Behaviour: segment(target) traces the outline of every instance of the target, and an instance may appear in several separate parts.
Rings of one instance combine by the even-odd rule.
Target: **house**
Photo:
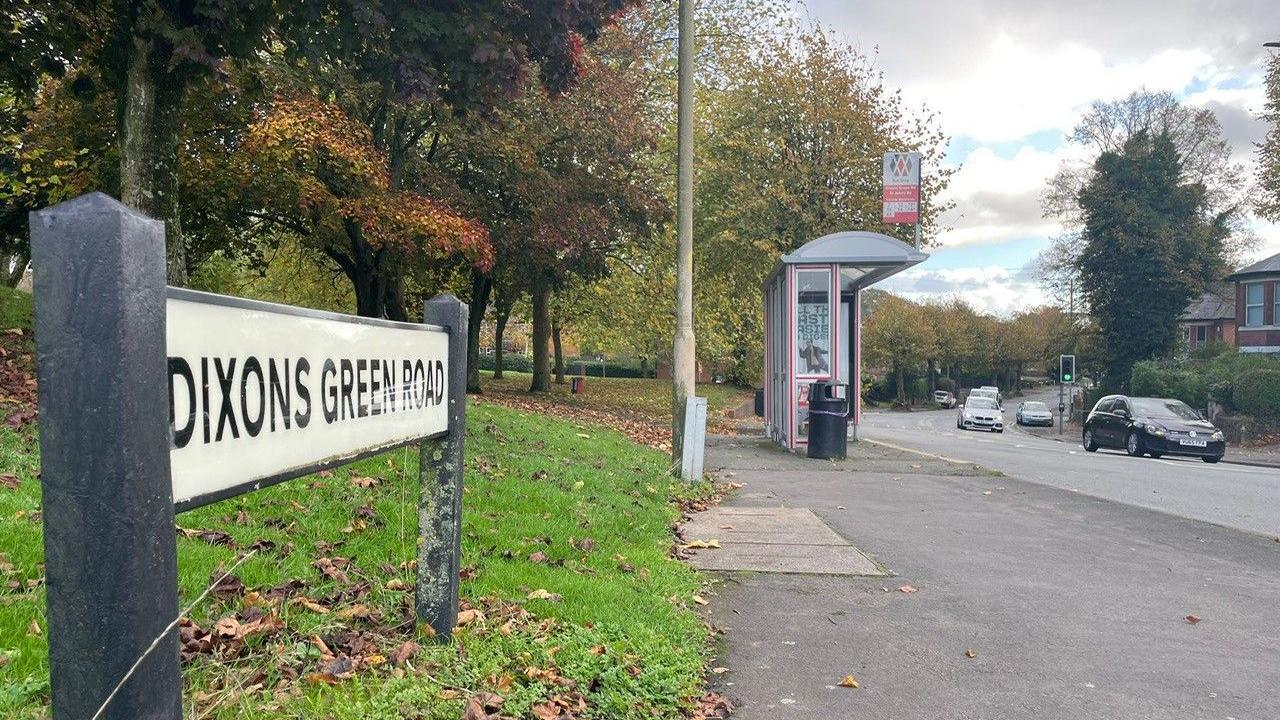
[[[1179,318],[1179,326],[1188,348],[1194,350],[1211,342],[1218,341],[1234,346],[1236,338],[1235,307],[1235,293],[1231,284],[1218,288],[1210,288],[1190,303]]]
[[[1235,312],[1236,345],[1241,352],[1280,353],[1280,294],[1277,287],[1280,283],[1280,253],[1245,267],[1228,276],[1226,280],[1235,286]]]

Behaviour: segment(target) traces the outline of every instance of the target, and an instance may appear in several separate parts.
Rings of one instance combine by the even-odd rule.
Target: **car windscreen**
[[[993,400],[985,397],[971,397],[967,406],[968,408],[975,409],[996,409],[997,405]]]
[[[1047,406],[1043,402],[1031,401],[1024,404],[1023,406],[1024,410],[1039,411],[1043,411],[1047,410]]]
[[[1134,414],[1151,418],[1164,418],[1194,420],[1201,419],[1199,414],[1183,402],[1171,399],[1137,398],[1130,398]]]

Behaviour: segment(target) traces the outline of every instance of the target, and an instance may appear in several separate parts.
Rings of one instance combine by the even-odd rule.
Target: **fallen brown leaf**
[[[1193,614],[1185,616],[1186,622],[1193,625],[1197,624],[1201,622],[1201,618]]]
[[[918,589],[908,584],[909,585],[904,585],[898,588],[900,592],[907,594],[918,592]]]
[[[858,682],[853,675],[847,675],[837,684],[841,687],[856,689],[860,687]]]
[[[977,657],[977,652],[971,649],[967,649],[964,654],[966,658],[972,659]]]

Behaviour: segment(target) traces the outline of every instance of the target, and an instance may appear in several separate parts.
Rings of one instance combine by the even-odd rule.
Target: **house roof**
[[[1180,321],[1199,321],[1229,319],[1234,319],[1235,315],[1234,300],[1229,301],[1216,293],[1207,291],[1191,302],[1179,317]]]
[[[1262,275],[1273,274],[1280,275],[1280,254],[1276,254],[1247,266],[1228,276],[1226,279],[1230,281],[1243,280]]]

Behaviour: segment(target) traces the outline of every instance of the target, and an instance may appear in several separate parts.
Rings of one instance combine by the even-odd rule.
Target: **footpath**
[[[713,437],[708,440],[707,467],[744,486],[722,505],[692,517],[683,529],[693,562],[719,579],[706,609],[708,620],[724,631],[717,688],[738,705],[734,718],[1039,718],[1279,718],[1280,624],[1274,621],[1280,590],[1280,544],[1276,540],[1003,477],[973,465],[953,463],[865,443],[851,445],[846,462],[817,461],[784,452],[757,438]]]

